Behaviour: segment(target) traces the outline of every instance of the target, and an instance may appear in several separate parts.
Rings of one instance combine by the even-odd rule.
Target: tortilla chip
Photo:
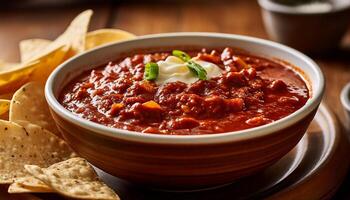
[[[81,53],[85,50],[85,42],[86,34],[88,30],[88,28],[93,11],[91,10],[86,10],[78,15],[71,23],[64,33],[55,40],[52,44],[52,45],[56,45],[65,44],[70,46],[70,51],[71,51],[69,56],[72,56],[76,54]]]
[[[23,167],[26,164],[31,164],[46,167],[60,161],[67,160],[75,155],[65,142],[50,132],[41,127],[27,122],[23,122],[22,126],[16,123],[2,120],[0,120],[0,184],[8,184],[13,182],[17,178],[28,176]]]
[[[8,120],[9,114],[10,101],[5,99],[0,99],[0,119],[7,120]]]
[[[35,60],[30,60],[30,62],[4,67],[0,68],[0,88],[1,94],[6,93],[14,92],[24,84],[31,80],[37,80],[44,84],[47,78],[52,71],[62,62],[63,62],[64,58],[68,51],[68,47],[64,45],[56,47],[51,51],[47,54],[43,55],[39,58]]]
[[[93,31],[88,33],[86,37],[86,41],[85,48],[87,50],[106,44],[118,41],[126,40],[135,38],[136,36],[133,34],[122,30],[116,29],[98,29],[100,30]]]
[[[76,155],[67,144],[64,140],[58,137],[51,132],[35,124],[33,124],[27,121],[16,121],[16,123],[17,123],[23,127],[27,132],[31,134],[31,138],[32,142],[34,142],[38,144],[39,145],[35,148],[40,152],[40,154],[45,161],[48,166],[58,162],[60,162],[76,156]]]
[[[92,10],[86,10],[78,15],[70,24],[66,31],[54,41],[52,42],[45,48],[39,53],[34,56],[30,59],[27,61],[34,61],[46,56],[54,51],[55,51],[63,46],[66,46],[69,50],[70,48],[71,52],[70,56],[74,55],[76,53],[80,53],[84,51],[85,43],[85,39],[89,24],[91,16],[92,16]]]
[[[15,68],[19,65],[21,64],[19,63],[10,63],[0,60],[0,73],[3,72],[13,70],[11,69]]]
[[[46,186],[48,189],[43,188],[39,187],[29,187],[16,182],[10,185],[8,189],[8,193],[14,194],[15,193],[48,193],[55,192],[52,189],[47,186]]]
[[[87,10],[78,15],[71,23],[64,33],[60,36],[54,41],[49,44],[41,53],[36,53],[36,56],[34,56],[28,61],[35,61],[40,60],[33,73],[30,78],[30,81],[36,81],[45,84],[48,77],[54,69],[68,58],[84,51],[85,47],[85,39],[89,24],[92,14],[92,10]]]
[[[50,187],[45,184],[45,183],[38,179],[33,176],[26,176],[28,177],[23,177],[16,179],[14,183],[21,185],[29,189],[33,188],[38,190],[47,191],[53,191]]]
[[[19,43],[19,47],[20,51],[21,62],[26,62],[42,53],[44,49],[46,49],[51,42],[50,40],[40,39],[29,39],[27,40],[23,40]]]
[[[25,165],[25,169],[31,174],[37,178],[44,182],[57,192],[65,196],[73,198],[86,199],[95,199],[116,200],[120,200],[116,193],[100,180],[96,173],[86,160],[82,158],[73,158],[59,163],[54,164],[47,168],[42,168],[38,166],[34,165]]]
[[[1,200],[42,200],[44,199],[35,196],[31,194],[10,194],[7,192],[8,186],[6,185],[0,185],[0,194]]]
[[[35,81],[40,83],[43,85],[45,85],[47,79],[54,69],[63,62],[64,62],[65,58],[68,53],[68,49],[67,46],[63,46],[63,47],[58,49],[49,55],[45,57],[40,58],[39,63],[34,66],[34,71],[31,73],[29,77],[29,81]]]
[[[30,77],[25,77],[29,80],[23,82],[32,81],[38,81],[44,85],[48,77],[53,70],[66,59],[76,54],[84,51],[85,47],[85,39],[89,24],[92,13],[92,10],[87,10],[78,15],[71,23],[64,33],[55,40],[56,41],[51,42],[40,39],[36,39],[33,41],[27,40],[23,41],[20,45],[21,53],[21,58],[25,63],[36,62],[38,63],[30,69],[32,73]],[[35,46],[38,42],[39,46]],[[1,82],[0,83],[1,88]]]
[[[18,183],[13,183],[9,186],[8,191],[8,193],[12,194],[17,193],[33,193],[31,192],[35,193],[37,191],[35,190],[31,190],[22,185]]]
[[[10,105],[10,101],[9,100],[1,99],[0,100],[0,116],[8,112],[9,110]]]
[[[53,192],[53,190],[43,182],[33,176],[26,176],[28,177],[23,177],[16,179],[14,183],[13,183],[9,186],[8,191],[10,193],[44,193]]]
[[[38,62],[30,62],[32,63],[23,64],[19,64],[15,66],[8,67],[8,66],[0,68],[0,94],[4,94],[13,92],[15,91],[25,83],[26,83],[29,78],[30,73],[34,70],[33,67]]]
[[[40,84],[34,82],[30,82],[20,88],[13,96],[10,106],[10,113],[9,120],[15,122],[20,120],[24,121],[28,121],[32,123],[40,126],[47,130],[48,130],[57,135],[60,136],[60,134],[53,119],[51,115],[45,98],[44,89]]]
[[[0,99],[9,100],[11,100],[14,93],[3,93],[5,94],[0,94]]]

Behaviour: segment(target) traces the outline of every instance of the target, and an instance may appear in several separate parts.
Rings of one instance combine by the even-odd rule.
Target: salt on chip
[[[54,121],[50,113],[48,105],[45,98],[44,89],[41,85],[35,82],[30,82],[20,88],[13,96],[10,107],[10,111],[9,120],[14,122],[19,121],[27,121],[40,126],[47,130],[52,132],[57,135],[61,135],[58,131]]]
[[[73,198],[86,199],[95,199],[116,200],[120,200],[116,193],[100,180],[93,168],[89,164],[85,159],[81,158],[73,158],[68,160],[57,163],[47,168],[42,168],[38,166],[34,165],[25,165],[25,169],[32,175],[49,185],[53,189],[59,193],[65,196]]]
[[[36,147],[40,153],[40,154],[44,159],[47,163],[49,165],[74,157],[76,157],[76,155],[67,144],[64,140],[58,137],[51,132],[35,124],[33,124],[27,121],[16,121],[16,123],[17,123],[23,127],[27,132],[32,134],[31,135],[32,141],[34,141],[41,144]]]
[[[132,39],[136,37],[134,34],[121,30],[117,29],[98,29],[100,30],[93,31],[88,33],[86,37],[86,42],[85,46],[86,50],[88,50],[96,47],[99,46],[113,42],[125,40]]]
[[[16,123],[2,120],[0,120],[0,184],[8,184],[14,182],[16,178],[28,176],[23,166],[26,164],[31,164],[43,167],[48,167],[54,163],[68,159],[75,155],[74,154],[65,142],[50,132],[36,125],[25,122],[23,123],[24,127]]]
[[[30,59],[35,57],[39,55],[43,52],[43,50],[47,48],[51,42],[50,40],[42,39],[26,39],[28,40],[23,40],[19,43],[19,47],[20,51],[21,62],[25,62],[30,60]]]

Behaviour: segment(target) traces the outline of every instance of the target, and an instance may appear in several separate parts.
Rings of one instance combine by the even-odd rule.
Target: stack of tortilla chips
[[[67,59],[88,50],[107,43],[134,38],[133,34],[118,29],[101,29],[87,33],[92,11],[88,10],[78,15],[63,34],[53,41],[42,39],[32,39],[21,41],[20,45],[21,63],[9,63],[0,61],[0,184],[9,184],[8,193],[39,193],[55,192],[71,198],[88,199],[119,199],[117,194],[99,179],[94,170],[86,160],[77,156],[61,137],[53,120],[44,96],[44,85],[49,75],[56,67]]]

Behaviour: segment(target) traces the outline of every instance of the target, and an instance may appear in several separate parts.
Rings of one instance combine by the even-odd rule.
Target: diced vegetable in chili
[[[113,61],[82,74],[74,79],[64,88],[59,97],[60,103],[71,112],[85,119],[110,127],[135,131],[141,134],[159,134],[184,135],[215,134],[224,132],[237,131],[268,124],[285,117],[301,108],[309,100],[309,91],[306,84],[297,71],[285,63],[268,59],[227,47],[215,49],[195,49],[183,51],[177,50],[146,52],[118,58]],[[189,74],[185,72],[183,76],[193,80],[194,75],[199,79],[194,82],[188,83],[177,81],[171,81],[161,84],[156,80],[160,78],[158,62],[163,61],[172,55],[181,59],[193,73]],[[215,64],[221,70],[218,76],[209,76],[203,66],[198,64],[199,60]],[[170,70],[169,73],[176,77],[180,75]]]
[[[155,80],[158,76],[159,72],[159,68],[157,63],[150,62],[145,65],[144,79],[149,80]]]

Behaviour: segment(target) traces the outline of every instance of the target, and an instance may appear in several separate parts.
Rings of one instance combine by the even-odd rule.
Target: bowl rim
[[[273,2],[270,0],[258,0],[258,4],[264,9],[270,11],[279,13],[283,13],[293,15],[314,15],[327,14],[345,11],[346,10],[350,8],[350,2],[344,5],[339,7],[335,7],[329,11],[308,12],[302,11],[295,11],[295,9],[293,9],[293,6],[291,6],[275,3],[277,2]]]
[[[200,32],[177,32],[173,33],[165,33],[146,35],[130,40],[113,43],[96,48],[75,56],[69,59],[56,68],[51,74],[48,79],[45,86],[45,96],[48,104],[52,111],[64,119],[78,126],[86,129],[96,134],[117,139],[123,139],[129,141],[148,143],[169,144],[205,144],[220,143],[236,141],[248,140],[252,138],[262,137],[288,127],[305,117],[318,107],[321,101],[324,92],[325,84],[324,77],[321,70],[315,62],[307,56],[296,50],[281,44],[267,40],[246,36],[232,34]],[[276,48],[289,53],[301,59],[316,72],[317,88],[312,88],[312,95],[303,107],[291,114],[277,121],[264,125],[244,130],[220,133],[216,134],[190,135],[173,135],[149,134],[121,129],[114,128],[92,122],[75,115],[63,107],[54,96],[53,87],[56,76],[59,76],[60,71],[67,66],[74,60],[84,56],[89,56],[89,52],[100,51],[106,48],[123,43],[127,43],[131,41],[135,41],[150,40],[159,38],[176,37],[198,37],[209,37],[225,39],[238,40],[250,43],[255,43],[272,48]]]
[[[350,93],[350,82],[346,84],[343,88],[340,95],[340,99],[343,106],[349,113],[350,111],[350,95],[349,97]]]

